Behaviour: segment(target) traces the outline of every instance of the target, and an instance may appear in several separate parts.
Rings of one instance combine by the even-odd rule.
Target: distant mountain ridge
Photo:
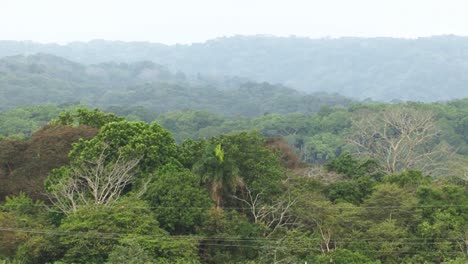
[[[167,45],[155,43],[94,40],[89,42],[75,42],[65,45],[10,41],[0,41],[0,57],[21,54],[48,53],[86,64],[93,64],[111,61],[118,62],[133,62],[147,60],[166,66],[173,71],[180,71],[192,75],[200,74],[216,78],[226,76],[238,76],[260,82],[280,83],[305,92],[319,92],[337,93],[347,96],[360,99],[370,98],[374,100],[390,101],[394,100],[437,101],[468,97],[468,37],[442,36],[414,39],[368,38],[313,39],[292,37],[288,38],[265,36],[237,36],[211,40],[206,42],[189,45]]]

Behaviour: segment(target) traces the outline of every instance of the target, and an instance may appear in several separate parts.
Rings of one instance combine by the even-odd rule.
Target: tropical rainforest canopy
[[[0,198],[2,202],[0,214],[0,256],[6,260],[28,263],[272,263],[279,261],[290,263],[385,263],[463,263],[466,259],[468,188],[466,116],[468,101],[460,100],[448,103],[420,104],[354,104],[349,107],[328,107],[316,113],[267,114],[255,117],[230,118],[199,111],[171,112],[155,116],[155,122],[135,121],[144,117],[133,114],[122,116],[78,106],[42,106],[17,108],[0,115],[3,138],[0,142]]]
[[[235,37],[189,46],[164,46],[155,44],[108,42],[73,43],[65,46],[0,41],[0,55],[12,55],[0,59],[0,263],[373,263],[468,263],[468,100],[461,73],[467,67],[463,59],[468,49],[457,38],[445,37],[415,40],[375,39],[308,40],[258,37],[254,38]],[[199,66],[197,56],[224,51],[229,59],[207,60]],[[339,95],[335,91],[362,99],[370,96],[373,100],[358,100]],[[299,54],[316,54],[300,64]],[[414,98],[432,102],[388,101]],[[332,65],[341,57],[342,67]],[[38,51],[56,54],[25,54]],[[447,74],[442,71],[449,63],[451,68]],[[400,89],[407,89],[404,96],[398,96]],[[138,62],[141,57],[152,61]],[[388,102],[372,101],[383,98]]]

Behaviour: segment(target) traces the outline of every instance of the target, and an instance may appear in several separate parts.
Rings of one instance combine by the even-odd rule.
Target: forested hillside
[[[423,104],[356,104],[346,108],[324,108],[316,114],[269,114],[251,118],[230,118],[199,111],[172,112],[155,116],[156,122],[130,121],[140,118],[136,115],[120,116],[81,106],[46,106],[18,108],[0,115],[0,131],[9,131],[0,142],[0,263],[317,263],[357,264],[362,263],[467,263],[468,199],[468,168],[467,99],[445,103]]]
[[[468,37],[444,36],[414,39],[364,38],[314,39],[290,37],[284,38],[266,36],[220,38],[190,45],[178,45],[170,46],[161,44],[141,42],[118,42],[97,40],[85,43],[76,42],[65,45],[7,41],[0,41],[0,56],[7,56],[43,52],[56,55],[85,64],[93,64],[111,61],[122,62],[135,62],[147,60],[166,66],[175,71],[181,71],[190,75],[200,74],[217,78],[225,76],[238,76],[260,82],[279,83],[302,91],[335,93],[359,99],[371,98],[378,101],[403,100],[436,101],[467,97],[468,67]]]
[[[105,109],[115,107],[136,111],[140,108],[145,108],[154,113],[160,113],[185,109],[215,112],[227,116],[254,116],[266,113],[286,113],[295,112],[312,113],[316,112],[323,106],[346,106],[352,101],[339,95],[319,94],[305,94],[283,86],[264,83],[257,83],[238,78],[220,78],[214,79],[202,76],[188,77],[180,72],[173,73],[165,67],[147,61],[128,64],[124,63],[105,63],[94,65],[83,65],[56,56],[44,54],[38,54],[29,56],[16,56],[0,59],[0,111],[10,109],[17,106],[25,106],[45,104],[61,104],[80,103]]]
[[[145,43],[106,42],[74,43],[64,46],[0,41],[0,54],[35,53],[0,58],[0,264],[27,263],[187,263],[191,264],[316,263],[354,264],[403,263],[459,264],[468,262],[468,99],[443,100],[467,95],[465,70],[467,50],[461,42],[465,38],[443,37],[414,40],[382,39],[336,39],[320,40],[262,37],[235,37],[186,46],[168,46]],[[438,100],[434,102],[377,102],[370,100],[353,100],[337,94],[323,92],[307,93],[290,87],[300,87],[308,91],[337,91],[359,98]]]

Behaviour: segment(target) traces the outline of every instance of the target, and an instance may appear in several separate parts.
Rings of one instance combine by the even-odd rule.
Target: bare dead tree
[[[460,250],[465,256],[468,256],[468,230],[465,230],[464,232],[460,234],[459,240],[457,240],[457,243]]]
[[[327,253],[337,249],[336,239],[337,233],[339,233],[340,226],[339,223],[339,215],[334,214],[329,211],[324,209],[323,205],[315,204],[316,208],[311,208],[313,212],[309,220],[315,224],[314,233],[320,238],[320,242],[319,246],[322,253]]]
[[[358,154],[372,158],[380,161],[388,173],[396,173],[408,168],[414,168],[419,169],[427,173],[431,173],[434,169],[439,168],[441,163],[452,151],[447,147],[436,142],[440,132],[435,123],[433,113],[429,111],[419,110],[407,107],[395,106],[387,109],[380,113],[372,113],[368,112],[360,114],[353,122],[353,131],[348,138],[348,142],[352,145]]]
[[[74,167],[72,168],[73,176],[77,178],[79,182],[83,182],[92,198],[92,201],[96,204],[100,204],[107,205],[119,198],[123,188],[129,184],[133,177],[132,171],[138,164],[140,159],[133,159],[129,160],[123,159],[121,154],[117,157],[116,161],[110,164],[106,164],[106,157],[103,150],[100,155],[96,160],[83,162],[81,166]]]
[[[267,204],[262,198],[264,191],[261,191],[255,194],[253,191],[246,186],[244,186],[246,193],[246,199],[235,196],[232,197],[236,199],[247,205],[255,223],[262,223],[265,227],[266,225],[268,232],[264,234],[267,238],[274,234],[278,228],[287,226],[291,226],[296,224],[290,212],[292,207],[296,202],[296,200],[292,198],[290,194],[288,194],[286,199],[280,199],[276,201],[271,204]]]
[[[131,159],[123,158],[121,152],[114,162],[109,162],[105,154],[106,146],[101,151],[100,155],[95,160],[84,160],[77,164],[70,165],[69,171],[68,175],[59,181],[54,187],[50,197],[52,202],[64,213],[76,212],[80,205],[99,204],[108,206],[119,198],[125,186],[131,183],[134,175],[133,170],[138,164],[141,158]]]
[[[287,194],[275,201],[269,202],[265,201],[264,196],[264,190],[257,192],[254,191],[247,186],[243,186],[245,191],[243,197],[234,196],[232,197],[244,203],[247,207],[255,223],[259,224],[265,227],[266,230],[263,235],[266,239],[270,238],[274,235],[277,235],[271,241],[262,251],[264,258],[273,263],[291,263],[292,258],[289,254],[283,255],[284,252],[288,251],[288,248],[284,244],[288,236],[276,231],[283,227],[295,226],[298,224],[296,219],[291,212],[297,200],[293,198],[289,192]]]
[[[460,178],[466,183],[468,183],[468,168],[465,168],[463,173],[464,173],[462,177]]]
[[[66,178],[54,185],[53,191],[50,192],[49,197],[50,201],[63,213],[68,214],[77,210],[79,205],[88,202],[85,200],[83,201],[80,195],[78,190],[80,189],[79,185],[76,179],[72,178]]]
[[[332,229],[319,224],[317,224],[317,228],[320,234],[321,239],[320,248],[322,252],[323,253],[327,253],[334,249],[336,247],[334,246],[333,248],[331,244],[332,240],[332,236],[333,234]]]

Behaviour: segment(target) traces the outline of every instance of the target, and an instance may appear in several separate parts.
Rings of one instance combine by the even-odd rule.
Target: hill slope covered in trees
[[[468,139],[464,133],[467,100],[443,104],[360,105],[349,109],[325,109],[315,116],[269,115],[256,118],[252,123],[261,123],[268,135],[275,131],[313,136],[322,135],[325,143],[332,137],[362,139],[350,149],[327,159],[322,167],[298,163],[295,155],[280,138],[267,139],[255,132],[225,133],[209,138],[178,142],[164,126],[179,133],[197,127],[206,114],[183,113],[160,116],[158,123],[132,122],[114,114],[83,108],[76,111],[67,111],[26,139],[0,138],[0,263],[188,263],[192,264],[311,263],[323,264],[328,263],[434,263],[455,264],[467,262],[468,194],[466,155],[433,155],[451,138]],[[433,161],[451,168],[438,178],[428,176]],[[396,158],[396,167],[392,167],[387,157]],[[460,170],[454,170],[455,162],[460,159]],[[324,144],[315,144],[318,155]],[[402,142],[401,146],[394,148],[391,142]],[[50,112],[50,108],[42,108],[42,112]],[[345,140],[338,144],[345,148]]]
[[[10,109],[17,106],[48,104],[80,103],[95,107],[106,108],[112,107],[138,109],[143,107],[154,113],[159,113],[184,109],[199,110],[214,112],[227,116],[254,116],[270,112],[281,113],[298,112],[311,113],[316,112],[323,106],[348,105],[350,100],[341,96],[324,94],[307,94],[279,85],[273,85],[266,83],[257,83],[238,78],[229,78],[213,79],[202,76],[188,77],[180,72],[173,73],[165,67],[151,62],[121,63],[105,63],[90,65],[79,64],[53,55],[43,54],[38,54],[27,56],[14,56],[0,59],[0,111]]]
[[[110,61],[121,62],[135,62],[143,60],[149,60],[192,75],[201,74],[214,77],[231,76],[239,76],[262,82],[280,83],[302,91],[311,92],[323,91],[361,99],[369,98],[386,101],[393,100],[436,101],[467,97],[468,93],[468,41],[468,37],[443,36],[415,39],[367,38],[312,39],[292,37],[286,38],[263,36],[237,36],[211,40],[204,43],[197,43],[190,45],[167,45],[143,42],[121,42],[97,40],[85,43],[76,42],[65,45],[7,41],[0,42],[0,56],[4,56],[42,52],[53,54],[86,64],[92,64]]]

